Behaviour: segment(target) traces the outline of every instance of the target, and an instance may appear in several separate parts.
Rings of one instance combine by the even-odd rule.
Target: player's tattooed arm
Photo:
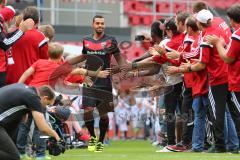
[[[71,74],[75,74],[75,75],[77,74],[87,76],[93,77],[106,78],[108,75],[109,77],[109,71],[107,70],[102,71],[102,67],[98,67],[100,68],[96,71],[89,70],[82,68],[77,68],[72,71]]]
[[[72,65],[74,65],[86,60],[86,56],[84,55],[80,55],[75,57],[74,57],[68,60],[67,62]]]
[[[147,58],[153,56],[148,52],[145,53],[145,54],[140,57],[133,60],[133,62],[138,62],[143,60]]]

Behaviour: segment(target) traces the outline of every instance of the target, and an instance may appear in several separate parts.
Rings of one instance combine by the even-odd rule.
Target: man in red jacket
[[[11,50],[12,56],[12,63],[8,65],[7,70],[7,84],[17,83],[19,79],[24,72],[26,70],[35,62],[39,59],[48,59],[48,41],[44,35],[44,34],[39,31],[38,31],[37,27],[39,22],[39,13],[36,7],[27,7],[23,12],[23,20],[25,20],[29,18],[33,19],[34,23],[34,28],[31,30],[27,31],[24,35],[19,41],[15,43]],[[30,82],[28,80],[26,83]]]
[[[230,20],[230,24],[235,30],[231,37],[231,41],[228,47],[228,49],[225,49],[220,38],[211,35],[206,38],[208,42],[212,44],[216,47],[220,57],[227,65],[228,69],[228,74],[227,72],[228,80],[228,89],[230,93],[231,91],[231,99],[235,107],[232,107],[232,113],[236,116],[232,116],[235,122],[240,122],[240,69],[239,71],[240,64],[240,5],[239,4],[233,6],[227,10],[227,14]],[[239,123],[235,125],[238,136],[240,135],[240,130]]]
[[[5,51],[11,47],[15,42],[21,38],[26,30],[30,27],[29,29],[31,29],[33,26],[33,21],[30,19],[26,20],[26,21],[21,23],[18,30],[16,30],[12,33],[8,35],[4,26],[4,23],[8,23],[11,22],[14,17],[15,13],[15,11],[13,7],[9,6],[5,6],[5,3],[2,1],[0,1],[0,49],[0,87],[4,86],[5,85],[6,73],[6,69],[7,61],[5,55]],[[9,63],[11,60],[12,59],[8,59]]]

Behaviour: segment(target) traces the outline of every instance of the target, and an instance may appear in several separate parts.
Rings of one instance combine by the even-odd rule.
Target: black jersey
[[[91,35],[84,37],[83,42],[83,48],[82,52],[83,54],[92,55],[97,58],[98,58],[102,61],[103,65],[103,69],[101,70],[105,70],[106,68],[110,68],[110,66],[111,56],[114,54],[119,54],[120,52],[119,47],[118,49],[118,44],[115,38],[111,36],[104,34],[101,39],[97,40],[95,40],[93,39],[93,35]],[[111,82],[110,77],[106,78],[99,78],[95,81],[94,86],[97,87],[111,87]],[[90,58],[87,58],[86,67],[90,70],[97,70],[95,62],[94,64],[94,59]]]
[[[21,121],[24,115],[29,112],[32,111],[37,111],[42,113],[43,111],[40,99],[35,88],[34,87],[30,87],[23,84],[13,84],[4,87],[0,89],[0,126],[4,127],[7,130],[12,130],[16,129],[18,125]]]

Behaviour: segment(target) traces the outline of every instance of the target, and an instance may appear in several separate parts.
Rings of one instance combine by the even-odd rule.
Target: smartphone
[[[135,41],[143,41],[145,38],[145,36],[143,35],[136,35],[135,37]]]

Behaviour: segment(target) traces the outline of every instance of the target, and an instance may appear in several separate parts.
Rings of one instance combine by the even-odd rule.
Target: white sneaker
[[[165,148],[155,151],[158,153],[171,152],[173,151],[168,150],[167,147],[163,147]]]
[[[156,141],[152,143],[152,146],[156,146],[160,143],[157,141]]]

